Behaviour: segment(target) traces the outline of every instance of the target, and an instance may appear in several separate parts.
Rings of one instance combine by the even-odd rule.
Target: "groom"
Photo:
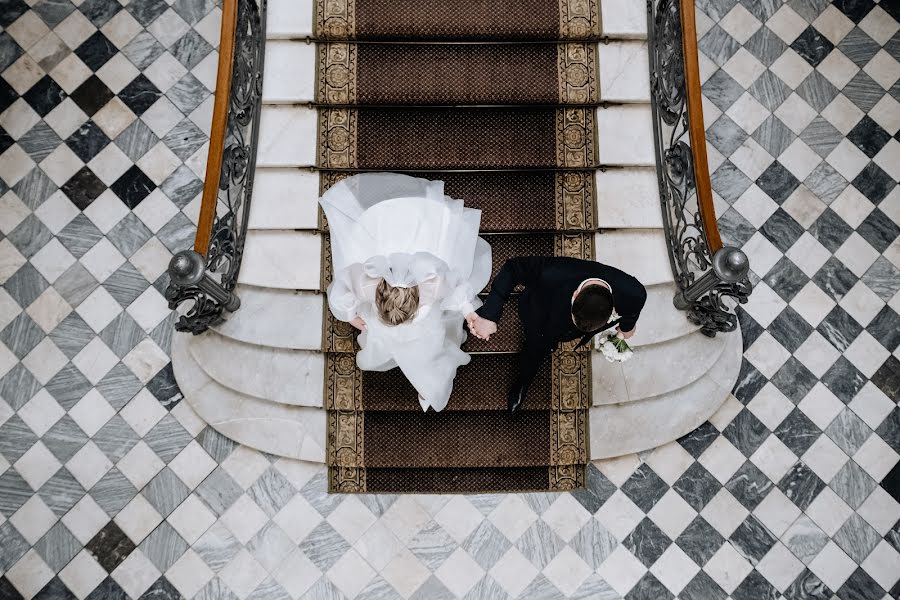
[[[508,393],[508,410],[513,413],[519,410],[527,395],[528,389],[543,361],[561,342],[580,338],[579,346],[589,342],[595,334],[614,326],[626,340],[634,334],[637,320],[647,296],[644,286],[635,278],[615,268],[597,262],[565,257],[536,257],[513,257],[507,260],[493,281],[491,290],[483,305],[469,321],[469,328],[475,336],[487,340],[495,332],[505,303],[517,285],[522,284],[525,288],[518,301],[518,312],[525,331],[525,343],[520,355],[519,377]],[[609,321],[614,309],[621,316],[617,320]]]

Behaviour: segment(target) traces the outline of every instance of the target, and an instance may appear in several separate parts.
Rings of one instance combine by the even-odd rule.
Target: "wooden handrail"
[[[680,14],[684,63],[685,86],[688,121],[698,206],[711,256],[723,246],[718,228],[711,188],[703,113],[695,15],[694,0],[680,0]]]
[[[203,191],[194,246],[194,250],[202,255],[206,256],[213,225],[215,220],[221,171],[228,118],[235,44],[238,0],[224,0],[222,18],[216,84],[209,147]]]

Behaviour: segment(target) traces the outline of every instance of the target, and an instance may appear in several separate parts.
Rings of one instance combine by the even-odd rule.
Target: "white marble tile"
[[[113,463],[109,459],[92,441],[89,441],[66,463],[66,467],[80,484],[86,489],[90,489],[113,467]]]
[[[166,519],[179,534],[191,545],[195,542],[216,522],[216,517],[204,503],[195,495],[191,493]]]
[[[141,440],[115,465],[137,489],[141,489],[167,465]]]
[[[39,495],[34,494],[17,511],[10,516],[9,520],[18,532],[33,546],[57,521],[57,516],[48,508]]]
[[[319,178],[318,174],[297,169],[264,169],[256,169],[249,219],[249,229],[316,229],[318,225],[318,212]]]
[[[619,545],[599,567],[597,573],[619,593],[623,596],[627,594],[644,575],[648,570],[631,552],[629,552],[623,545]]]
[[[262,287],[297,290],[319,290],[320,284],[321,237],[316,234],[282,230],[257,230],[248,232],[245,246],[242,267],[239,277],[239,283]]]
[[[349,598],[354,598],[360,593],[377,573],[369,565],[356,551],[351,548],[337,561],[327,573],[327,577]]]
[[[11,135],[13,139],[19,139],[37,123],[40,121],[40,117],[23,98],[17,98],[0,116],[0,125]]]
[[[107,573],[87,550],[81,550],[59,574],[59,577],[74,594],[78,598],[85,598],[106,578]]]
[[[829,536],[833,536],[854,512],[830,487],[825,487],[807,508],[805,513]]]
[[[202,447],[196,441],[192,441],[168,464],[174,473],[191,489],[195,488],[216,468],[216,463]]]
[[[620,105],[607,108],[598,108],[596,114],[599,163],[607,165],[626,165],[655,166],[654,142],[651,113],[648,105]]]
[[[296,41],[289,41],[273,40],[265,44],[265,68],[263,84],[263,103],[302,103],[315,101],[315,79],[317,55],[317,45]]]
[[[826,545],[822,550],[808,565],[810,570],[830,589],[839,589],[856,568],[855,562],[831,540]]]
[[[884,590],[892,589],[900,577],[900,554],[885,540],[881,540],[864,561],[861,566]]]
[[[139,493],[115,516],[114,521],[131,540],[137,545],[162,522],[162,518],[155,508]]]
[[[9,185],[15,185],[36,165],[31,158],[18,144],[14,144],[8,149],[0,155],[0,178]]]
[[[648,51],[646,42],[630,41],[613,41],[607,44],[598,44],[598,60],[601,100],[615,102],[650,102],[649,80]]]
[[[166,577],[176,588],[183,595],[188,598],[192,597],[210,581],[215,575],[198,554],[190,549],[165,572]],[[243,567],[231,562],[232,568],[224,567],[224,571],[238,571]],[[240,592],[246,592],[242,597],[251,591],[240,587]],[[242,550],[245,556],[249,556],[246,550]],[[244,573],[236,573],[240,577]]]
[[[273,0],[267,7],[267,24],[266,33],[267,39],[309,37],[313,35],[313,0],[301,0],[297,1],[287,0]]]
[[[435,572],[435,576],[452,592],[458,597],[464,596],[484,575],[484,570],[461,548],[457,548],[450,556]],[[579,584],[591,571],[569,547],[556,557],[561,562],[571,559],[568,565],[559,567],[566,572],[559,572],[559,583],[566,587],[565,583],[571,584],[580,577]],[[546,575],[552,580],[556,580],[556,570],[545,570]],[[581,568],[576,570],[575,560],[582,562]],[[563,556],[567,552],[572,556]],[[582,576],[583,570],[588,572]],[[546,569],[550,569],[552,563]]]
[[[65,525],[82,544],[87,544],[109,520],[108,515],[88,493],[61,519]]]
[[[116,412],[94,387],[74,406],[70,409],[69,414],[88,436],[94,436]]]
[[[38,441],[13,464],[15,468],[26,482],[31,486],[33,490],[37,490],[56,473],[58,469],[62,466],[56,458],[47,448],[42,441]]]
[[[32,548],[6,572],[6,577],[25,598],[32,598],[53,578],[54,574],[37,552]]]
[[[755,567],[764,577],[780,591],[786,590],[804,570],[805,566],[785,545],[777,541],[775,545],[761,560]]]
[[[651,567],[649,571],[673,593],[680,593],[701,569],[677,544],[671,544]]]
[[[508,593],[513,597],[519,597],[537,575],[538,571],[534,564],[529,560],[517,549],[512,547],[490,568],[489,575]]]
[[[647,38],[647,20],[645,3],[635,0],[609,0],[601,3],[601,22],[603,35],[612,38]]]
[[[158,579],[161,574],[155,566],[140,549],[135,549],[110,575],[132,598],[139,597]]]
[[[777,488],[773,488],[753,511],[754,516],[776,536],[781,536],[787,529],[801,514],[800,509]]]
[[[321,577],[321,571],[306,556],[301,550],[297,549],[280,564],[272,574],[273,577],[292,598],[298,598],[310,588]]]
[[[315,165],[316,160],[317,134],[317,115],[314,109],[292,106],[270,106],[263,107],[260,124],[260,132],[257,159],[257,167],[282,167]]]

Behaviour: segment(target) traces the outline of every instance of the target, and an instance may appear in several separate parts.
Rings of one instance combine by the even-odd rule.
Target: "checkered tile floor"
[[[168,360],[172,322],[161,294],[168,257],[191,244],[205,159],[220,12],[211,0],[6,0],[0,4],[0,421],[0,598],[390,599],[588,598],[596,600],[900,599],[900,408],[900,187],[900,10],[896,2],[797,0],[701,0],[697,7],[710,159],[722,234],[750,254],[756,290],[741,317],[746,357],[734,396],[709,422],[677,444],[590,466],[588,489],[577,493],[467,496],[328,496],[322,469],[237,447],[201,423],[180,397]]]

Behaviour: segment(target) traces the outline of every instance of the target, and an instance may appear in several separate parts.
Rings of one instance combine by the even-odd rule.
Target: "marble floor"
[[[756,289],[740,318],[746,347],[740,380],[726,405],[695,433],[655,451],[591,465],[588,489],[570,494],[447,496],[327,496],[322,467],[271,457],[230,443],[203,424],[180,397],[169,362],[172,319],[162,296],[167,259],[192,243],[206,155],[220,11],[212,0],[4,0],[0,5],[0,547],[0,598],[386,599],[401,598],[656,600],[900,599],[900,195],[900,4],[886,0],[698,0],[698,28],[710,163],[723,236],[750,255]]]

